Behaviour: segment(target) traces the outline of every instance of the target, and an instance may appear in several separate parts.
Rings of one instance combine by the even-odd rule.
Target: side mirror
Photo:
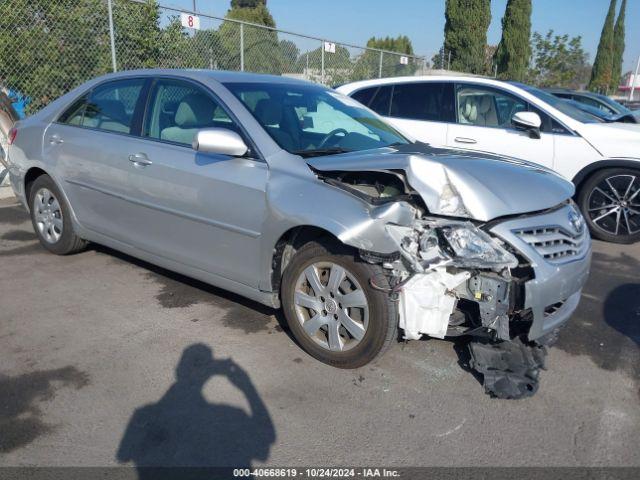
[[[210,153],[240,157],[246,154],[249,149],[241,137],[235,132],[231,130],[219,128],[200,129],[196,134],[192,144],[193,149],[199,152]]]
[[[540,129],[542,122],[539,115],[534,112],[518,112],[513,115],[512,120],[513,126],[517,129],[528,131],[531,138],[540,139],[541,137]]]

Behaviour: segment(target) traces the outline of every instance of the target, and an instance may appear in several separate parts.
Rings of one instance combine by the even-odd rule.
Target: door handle
[[[134,154],[130,154],[128,158],[130,162],[132,162],[135,166],[144,167],[152,164],[152,163],[144,153],[138,153]]]
[[[471,138],[463,137],[455,137],[454,141],[458,143],[471,144],[476,144],[477,142],[477,140]]]
[[[56,145],[61,144],[65,141],[57,134],[55,134],[49,137],[49,143],[53,145]]]

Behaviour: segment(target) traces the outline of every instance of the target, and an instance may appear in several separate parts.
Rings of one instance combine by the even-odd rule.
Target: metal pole
[[[240,26],[240,67],[241,71],[244,71],[244,24],[241,23]]]
[[[380,52],[379,65],[379,70],[378,75],[379,73],[379,78],[382,78],[382,74],[383,58],[383,52]]]
[[[325,42],[321,40],[321,83],[324,84],[325,80]]]
[[[447,70],[450,70],[451,69],[450,64],[451,66],[451,51],[449,51],[448,56],[448,61]]]
[[[633,97],[635,89],[635,85],[638,81],[638,77],[640,68],[640,57],[639,55],[637,65],[635,71],[635,75],[632,77],[631,82],[631,87],[629,101],[633,101]]]
[[[115,45],[115,41],[114,28],[112,6],[112,0],[107,0],[108,10],[109,29],[110,37],[110,41],[112,62],[112,66],[113,72],[117,72],[117,67]]]
[[[193,12],[196,13],[197,11],[196,0],[193,0]]]
[[[306,55],[306,68],[304,77],[307,79],[309,79],[309,53],[307,50]]]

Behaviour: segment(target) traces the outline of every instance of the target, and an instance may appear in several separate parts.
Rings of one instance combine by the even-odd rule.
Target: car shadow
[[[277,323],[276,331],[283,331],[293,340],[282,310],[269,307],[239,295],[184,275],[163,268],[102,245],[92,243],[89,247],[91,251],[106,255],[118,261],[134,265],[147,271],[150,277],[162,286],[161,292],[155,297],[164,308],[172,308],[187,307],[195,303],[206,302],[222,307],[228,311],[224,323],[229,327],[242,329],[246,333],[252,333],[266,328],[266,324],[274,317]]]
[[[210,347],[200,342],[185,348],[176,368],[176,381],[157,402],[145,405],[135,410],[129,421],[116,453],[116,460],[121,463],[134,463],[140,480],[164,478],[233,478],[233,468],[250,468],[254,460],[266,461],[277,436],[270,414],[247,373],[231,359],[215,359]],[[243,394],[249,406],[250,413],[239,407],[208,401],[203,394],[203,386],[214,376],[223,376]]]
[[[636,346],[640,346],[640,283],[628,283],[619,286],[612,290],[608,295],[605,300],[603,309],[605,322],[616,331],[632,340]]]

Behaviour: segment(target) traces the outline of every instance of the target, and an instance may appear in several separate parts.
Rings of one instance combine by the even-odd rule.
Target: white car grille
[[[584,250],[589,238],[586,227],[579,232],[572,233],[567,229],[560,226],[542,226],[538,227],[515,230],[514,233],[524,241],[535,249],[537,253],[551,263],[563,263],[570,260],[574,257],[581,256]]]

